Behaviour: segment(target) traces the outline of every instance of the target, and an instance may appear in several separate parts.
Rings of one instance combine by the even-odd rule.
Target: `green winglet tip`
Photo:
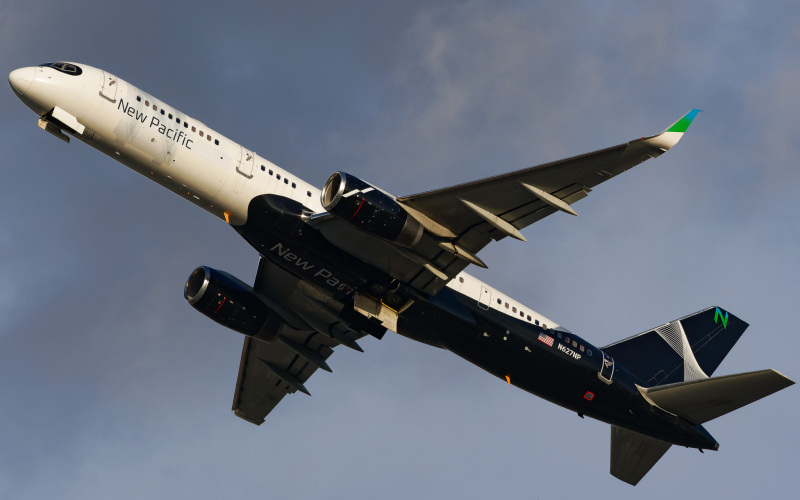
[[[688,128],[694,119],[701,110],[697,109],[692,109],[685,115],[676,122],[665,131],[668,132],[673,132],[684,133]]]

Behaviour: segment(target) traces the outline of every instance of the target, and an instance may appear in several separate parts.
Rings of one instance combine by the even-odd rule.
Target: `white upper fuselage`
[[[158,183],[205,210],[233,225],[245,224],[250,201],[258,195],[274,194],[294,199],[315,212],[324,212],[320,200],[320,190],[229,139],[204,124],[149,94],[105,71],[85,65],[72,63],[80,70],[76,74],[45,66],[29,67],[16,70],[9,75],[9,81],[17,96],[38,115],[43,116],[57,108],[74,118],[85,128],[82,134],[72,133],[75,137]],[[554,328],[558,325],[466,273],[462,272],[448,283],[448,287],[515,318]]]

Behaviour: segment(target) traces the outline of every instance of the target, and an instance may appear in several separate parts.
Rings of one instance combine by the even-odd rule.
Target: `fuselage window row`
[[[157,104],[153,102],[152,107],[154,111],[160,111],[161,115],[168,116],[169,119],[174,119],[179,124],[181,124],[181,119],[171,113],[166,113],[164,108],[159,109]],[[195,126],[191,126],[191,131],[194,133],[198,133],[200,137],[206,137],[209,142],[211,142],[212,138],[210,134],[206,134],[201,130],[198,131]],[[184,120],[183,122],[184,128],[190,129],[189,123]],[[142,102],[142,96],[137,95],[136,100],[138,102]],[[149,99],[144,101],[146,107],[150,107]],[[213,139],[214,145],[219,145],[219,139]],[[294,190],[297,187],[295,182],[291,182],[291,186]],[[289,179],[284,177],[284,183],[288,185],[289,183]],[[261,165],[261,170],[266,171],[265,165]],[[276,177],[279,181],[281,178],[280,174],[276,174]],[[307,191],[307,196],[311,197],[312,195],[310,191]],[[269,175],[273,176],[273,172],[270,168]]]
[[[520,309],[519,312],[521,318],[525,319],[529,322],[531,322],[538,326],[540,325],[539,320],[531,317],[531,315],[527,315],[523,309]],[[517,312],[517,308],[512,306],[507,302],[505,302],[505,308],[507,309],[511,308],[511,310],[515,313]],[[504,303],[501,298],[496,299],[498,305],[503,305]],[[460,282],[463,283],[463,278],[459,278]],[[547,329],[545,324],[543,328]]]
[[[265,166],[261,165],[260,167],[262,172],[266,172],[267,170]],[[291,182],[291,187],[295,190],[297,186],[295,182]],[[289,184],[289,179],[284,177],[284,184]],[[272,169],[269,170],[269,174],[271,177],[274,173]],[[311,198],[312,195],[310,191],[307,191],[307,196]],[[277,174],[277,179],[280,180],[280,174]]]
[[[177,124],[181,124],[181,119],[176,116],[174,118],[172,113],[166,113],[163,107],[160,110],[160,114],[168,116],[169,119],[174,119]],[[212,140],[212,136],[210,134],[206,134],[200,129],[199,134],[200,137],[206,137],[209,142],[213,141]],[[153,103],[152,107],[154,111],[159,111],[157,104]],[[183,122],[184,128],[189,128],[189,123],[184,120]],[[197,133],[197,130],[195,126],[191,126],[191,130],[193,133]],[[150,104],[148,100],[144,100],[145,107],[150,107]],[[219,139],[213,139],[214,145],[219,145]],[[141,103],[142,97],[137,95],[136,100]]]
[[[569,337],[565,336],[560,332],[557,332],[557,336],[559,340],[563,339],[564,343],[568,345],[571,343],[573,347],[578,348],[582,352],[586,352],[587,356],[592,356],[592,352],[591,349],[586,349],[584,345],[579,343],[575,338],[571,342]]]

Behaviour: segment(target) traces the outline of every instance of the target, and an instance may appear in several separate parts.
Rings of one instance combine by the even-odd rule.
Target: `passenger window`
[[[592,356],[592,352],[589,348],[587,351],[588,356]]]
[[[585,349],[584,345],[580,345],[580,351],[583,352],[585,351]]]
[[[141,102],[141,96],[137,96],[137,102]]]
[[[463,277],[459,277],[459,282],[461,283],[465,282],[464,281]]]
[[[502,301],[501,299],[497,299],[497,303],[500,305],[502,305]]]
[[[531,321],[531,317],[529,314],[527,317],[527,321]]]
[[[145,106],[149,107],[150,105],[149,101],[147,100],[145,100]]]
[[[557,336],[560,339],[562,339],[562,334],[563,333],[559,332],[558,331]]]
[[[269,173],[270,176],[274,175],[273,174],[273,172],[270,168]]]
[[[524,318],[524,316],[525,316],[523,311],[520,311],[520,316]]]
[[[160,113],[163,115],[165,115],[165,112],[163,108],[160,110]]]
[[[572,342],[572,346],[575,347],[577,347],[577,341],[573,340]]]
[[[153,109],[156,111],[158,111],[157,105],[155,104],[153,104]]]
[[[508,309],[509,307],[509,303],[506,302],[505,304],[505,308]]]
[[[284,178],[284,184],[288,184],[287,185],[289,184],[288,178]]]
[[[279,180],[280,180],[281,177],[280,174],[276,174],[276,179]]]
[[[537,319],[534,321],[536,323],[534,324],[538,326],[539,324],[539,320]]]
[[[188,122],[184,122],[184,127],[188,129],[189,127],[189,126]]]
[[[313,196],[312,195],[310,191],[307,191],[307,196],[309,197]]]
[[[194,126],[192,126],[191,129],[192,132],[196,132],[196,127]]]
[[[219,141],[216,139],[214,139],[214,143],[215,145],[219,145]]]
[[[177,118],[176,116],[176,122],[179,124],[181,124],[181,122],[180,118]]]
[[[169,112],[168,117],[169,119],[173,119],[173,115],[170,113]]]
[[[292,188],[296,188],[296,183],[293,182],[291,185]]]
[[[199,132],[199,136],[202,137],[204,136],[204,134],[202,130]]]
[[[263,165],[261,165],[261,169],[262,171],[266,171],[265,166]]]
[[[514,313],[518,312],[517,311],[516,307],[512,307],[512,312]]]
[[[212,139],[210,135],[207,135],[207,140],[210,142]]]
[[[565,343],[569,344],[570,342],[570,341],[569,337],[566,337],[565,335],[564,341],[565,339]]]

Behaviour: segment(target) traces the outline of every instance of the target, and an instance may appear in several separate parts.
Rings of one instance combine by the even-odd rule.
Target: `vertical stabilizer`
[[[650,386],[705,379],[711,376],[727,354],[748,327],[747,323],[719,307],[712,307],[602,348],[603,351]]]

